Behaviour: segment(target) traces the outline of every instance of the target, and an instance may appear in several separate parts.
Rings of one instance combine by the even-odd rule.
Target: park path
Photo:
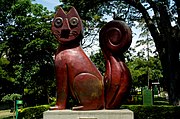
[[[10,110],[0,110],[0,119],[2,119],[6,117],[13,116],[13,114],[14,113],[10,112]]]

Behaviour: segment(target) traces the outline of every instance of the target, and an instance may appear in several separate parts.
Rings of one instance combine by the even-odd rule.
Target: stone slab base
[[[81,111],[65,110],[59,110],[45,111],[43,114],[43,119],[134,119],[134,115],[133,112],[127,109],[120,109],[118,110],[97,110],[85,111]]]

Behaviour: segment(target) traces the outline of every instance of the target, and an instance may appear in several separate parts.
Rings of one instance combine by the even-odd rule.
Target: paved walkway
[[[5,117],[13,116],[13,114],[14,113],[10,112],[10,110],[0,110],[0,119],[3,119]]]

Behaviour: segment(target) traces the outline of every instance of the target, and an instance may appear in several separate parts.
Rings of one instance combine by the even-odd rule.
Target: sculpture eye
[[[70,24],[70,25],[75,26],[77,26],[79,21],[77,17],[73,17],[69,20]]]
[[[63,23],[63,19],[61,17],[57,17],[57,19],[56,17],[54,23],[55,27],[61,27]]]

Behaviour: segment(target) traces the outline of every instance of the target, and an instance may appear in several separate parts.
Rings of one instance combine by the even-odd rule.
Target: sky
[[[60,4],[59,0],[34,0],[36,1],[32,3],[36,3],[41,4],[45,7],[47,7],[48,10],[53,11],[54,11],[54,7]]]

